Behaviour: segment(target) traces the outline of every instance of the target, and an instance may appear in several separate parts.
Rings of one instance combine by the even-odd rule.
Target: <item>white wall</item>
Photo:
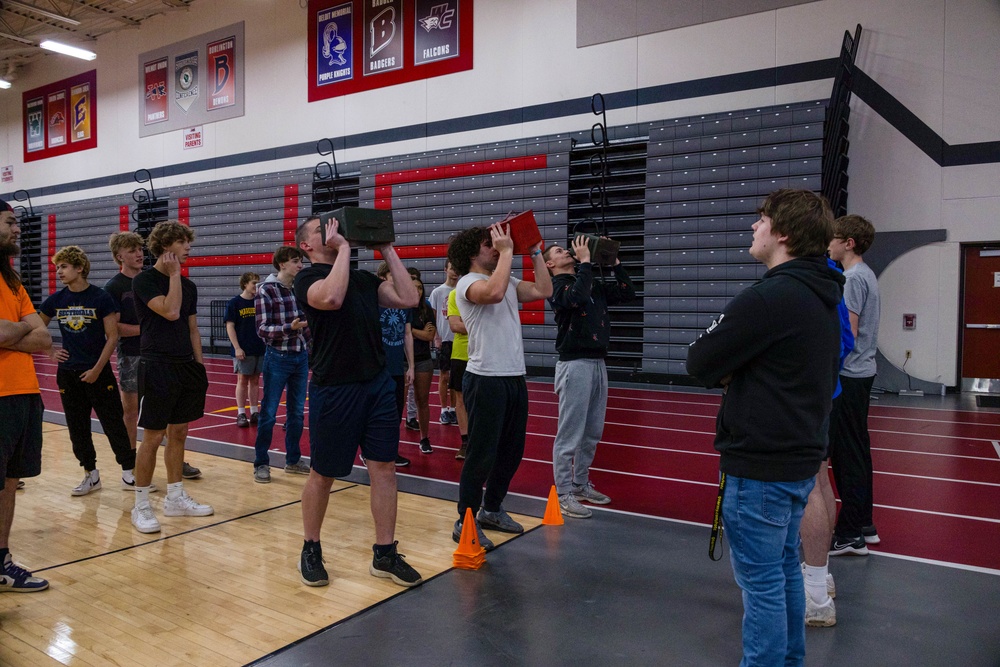
[[[152,19],[139,30],[128,30],[98,39],[99,148],[29,164],[22,164],[20,92],[90,69],[94,65],[52,55],[27,68],[11,90],[0,92],[0,164],[14,165],[15,181],[8,190],[28,189],[189,161],[574,98],[835,57],[844,31],[864,25],[858,60],[862,69],[950,144],[1000,140],[1000,3],[990,0],[829,0],[577,49],[575,0],[477,0],[475,8],[474,70],[310,104],[306,103],[306,9],[289,0],[198,0],[189,11]],[[860,100],[854,101],[851,128],[850,208],[885,230],[948,228],[948,242],[907,254],[889,267],[883,278],[883,353],[901,363],[903,349],[914,350],[907,368],[920,378],[955,384],[959,253],[957,243],[1000,240],[1000,165],[941,168]],[[246,116],[205,126],[205,147],[183,151],[179,132],[138,139],[137,54],[232,23],[237,16],[246,21]],[[827,97],[829,80],[684,100],[608,112],[611,125]],[[353,149],[338,157],[340,162],[590,128],[593,116],[585,115]],[[307,157],[187,174],[157,184],[163,186],[311,166],[319,158]],[[83,199],[131,190],[126,186],[35,199],[36,204]],[[897,330],[902,312],[918,312],[918,331],[910,337]]]

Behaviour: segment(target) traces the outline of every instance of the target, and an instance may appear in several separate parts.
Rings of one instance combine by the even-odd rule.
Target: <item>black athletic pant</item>
[[[123,470],[133,469],[135,464],[135,451],[131,447],[130,440],[123,419],[123,409],[117,383],[110,364],[106,364],[96,381],[90,385],[79,378],[84,371],[59,369],[57,373],[57,380],[74,454],[82,466],[88,471],[96,468],[96,453],[91,432],[91,409],[95,411],[117,460]]]
[[[856,538],[862,535],[862,528],[873,524],[872,512],[873,502],[873,473],[868,426],[870,395],[874,377],[862,378],[852,378],[840,375],[842,391],[839,397],[835,399],[830,421],[830,460],[834,475],[834,479],[841,501],[841,506],[834,533],[841,538]]]
[[[468,448],[460,479],[458,513],[463,520],[466,508],[472,508],[474,516],[482,505],[488,511],[498,511],[524,454],[528,408],[528,394],[524,376],[493,377],[477,375],[466,370],[463,380],[463,396],[468,414]],[[484,497],[483,484],[487,486]]]

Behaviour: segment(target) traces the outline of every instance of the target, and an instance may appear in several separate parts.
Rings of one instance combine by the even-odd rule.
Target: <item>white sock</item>
[[[258,410],[258,407],[256,406],[251,406],[250,409],[250,415],[257,414]]]
[[[168,483],[167,488],[167,499],[172,500],[178,499],[183,493],[183,480],[182,482]]]
[[[245,413],[245,408],[243,407],[238,407],[237,410],[238,415],[244,415]]]
[[[815,567],[813,566],[805,565],[804,570],[804,577],[805,591],[814,602],[819,603],[826,601],[828,593],[827,592],[826,579],[828,571],[828,565]]]
[[[145,505],[149,505],[149,496],[150,488],[149,486],[141,487],[136,486],[135,489],[135,506],[138,507]]]

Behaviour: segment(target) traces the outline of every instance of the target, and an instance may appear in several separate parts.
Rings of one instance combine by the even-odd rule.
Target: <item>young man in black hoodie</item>
[[[758,212],[750,254],[768,268],[762,280],[734,297],[717,320],[690,346],[686,370],[706,386],[724,388],[715,442],[724,484],[722,518],[728,537],[735,578],[743,593],[743,665],[802,665],[805,653],[805,596],[798,553],[800,520],[826,447],[823,425],[829,413],[839,368],[840,322],[837,307],[843,292],[843,276],[828,266],[824,254],[834,234],[832,213],[824,199],[810,191],[778,190],[767,197]]]
[[[603,434],[608,394],[608,382],[605,361],[609,346],[611,324],[607,306],[635,299],[634,287],[620,260],[615,261],[612,279],[596,278],[586,237],[579,235],[572,242],[573,254],[556,244],[547,248],[543,255],[554,285],[550,300],[557,326],[556,348],[559,354],[555,372],[555,390],[559,398],[558,430],[553,445],[554,476],[561,510],[565,516],[588,519],[593,513],[581,501],[599,505],[609,504],[612,499],[595,489],[589,478],[589,470],[595,456],[598,443]]]

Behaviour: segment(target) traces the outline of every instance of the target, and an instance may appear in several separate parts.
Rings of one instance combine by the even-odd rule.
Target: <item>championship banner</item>
[[[416,8],[414,42],[414,64],[418,66],[459,56],[459,16],[460,9],[458,0],[416,0]]]
[[[46,107],[48,142],[48,147],[52,148],[64,145],[66,142],[66,130],[67,126],[66,117],[66,92],[64,90],[47,95]]]
[[[194,51],[178,56],[175,62],[175,80],[174,95],[175,101],[182,109],[186,113],[199,96],[198,71],[198,51]]]
[[[372,89],[435,77],[473,69],[473,0],[308,0],[308,101],[313,102]],[[361,76],[356,76],[355,64],[359,66]]]
[[[363,76],[403,69],[404,34],[403,29],[403,0],[364,0],[364,45]]]
[[[144,89],[145,93],[144,106],[144,125],[168,121],[168,85],[167,81],[168,61],[165,57],[161,59],[144,64]]]
[[[317,85],[324,85],[353,78],[353,7],[351,2],[318,12],[316,21],[317,29]]]
[[[191,128],[243,116],[245,112],[245,38],[244,21],[226,26],[139,54],[137,60],[139,88],[139,101],[142,117],[138,127],[139,138],[175,131],[183,133]]]
[[[210,111],[235,105],[236,101],[235,88],[235,69],[236,65],[235,52],[235,37],[231,36],[221,40],[209,43],[207,47],[207,63],[210,68],[209,77],[207,108]]]
[[[22,116],[24,144],[23,149],[24,161],[29,162],[97,147],[97,86],[96,69],[22,93]]]
[[[70,109],[72,122],[70,140],[74,143],[89,140],[91,136],[90,117],[90,84],[84,83],[71,88]]]
[[[39,97],[28,101],[25,106],[26,129],[25,148],[26,152],[36,152],[45,149],[45,133],[44,129],[45,125],[44,98]]]

